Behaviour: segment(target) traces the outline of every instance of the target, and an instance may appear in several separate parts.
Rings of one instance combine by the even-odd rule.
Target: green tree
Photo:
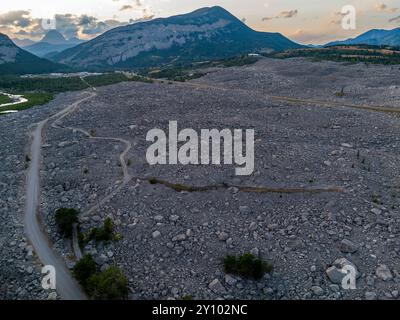
[[[61,233],[65,236],[69,238],[72,236],[73,224],[75,223],[79,223],[78,216],[79,212],[77,210],[69,208],[61,208],[56,211],[55,216],[56,222],[59,229]]]
[[[87,254],[79,260],[76,264],[73,269],[73,274],[74,276],[86,291],[87,288],[87,284],[88,280],[91,276],[96,274],[97,270],[97,266],[96,263],[93,258],[91,254]]]
[[[111,266],[105,271],[100,273],[94,274],[89,278],[88,283],[88,292],[92,298],[99,300],[119,300],[126,299],[128,295],[128,291],[127,280],[125,276],[121,270],[116,266]]]

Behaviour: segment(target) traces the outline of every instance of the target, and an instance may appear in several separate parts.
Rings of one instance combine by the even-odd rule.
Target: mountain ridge
[[[270,33],[254,31],[220,6],[202,8],[189,13],[177,15],[167,18],[159,18],[144,22],[118,27],[108,31],[92,40],[62,52],[54,56],[53,60],[64,64],[93,69],[120,69],[157,66],[170,63],[173,61],[186,62],[226,58],[258,50],[282,50],[290,48],[298,48],[303,47],[278,33]]]
[[[372,29],[354,38],[350,38],[345,40],[331,42],[325,45],[326,46],[359,44],[374,45],[378,46],[382,45],[395,46],[400,46],[400,27],[393,29]]]
[[[81,43],[86,42],[75,37],[67,40],[61,33],[56,30],[49,30],[46,34],[40,41],[27,46],[24,46],[23,49],[39,57],[44,58],[51,56],[73,47]]]
[[[0,74],[16,74],[39,73],[48,73],[57,71],[67,69],[66,66],[61,65],[38,57],[18,47],[14,43],[7,35],[0,33]]]

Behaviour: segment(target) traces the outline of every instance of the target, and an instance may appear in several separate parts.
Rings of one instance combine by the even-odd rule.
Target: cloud
[[[141,0],[133,0],[133,4],[126,4],[120,7],[119,11],[124,11],[133,10],[142,7],[142,3]],[[112,0],[115,1],[119,1],[117,0]]]
[[[295,10],[283,11],[281,12],[277,15],[273,17],[265,17],[261,19],[264,21],[275,19],[285,19],[292,18],[298,15],[298,11],[296,8]]]
[[[32,17],[30,12],[25,10],[16,10],[14,11],[10,11],[0,14],[0,32],[10,35],[15,35],[37,36],[41,34],[41,20],[36,18]]]
[[[30,25],[32,21],[32,18],[30,18],[30,12],[28,11],[22,10],[19,10],[15,11],[11,11],[1,14],[0,15],[0,25],[5,26],[5,25],[17,27],[26,27]]]
[[[395,22],[396,23],[400,23],[400,16],[399,16],[392,18],[387,21],[390,23]]]
[[[118,10],[121,11],[125,11],[134,9],[135,8],[131,5],[124,5]]]
[[[392,13],[396,12],[399,9],[397,8],[389,8],[386,4],[382,3],[379,3],[375,4],[375,10],[379,12],[383,12]]]
[[[105,32],[111,29],[128,24],[128,22],[121,22],[117,20],[111,19],[103,21],[99,21],[96,19],[87,24],[81,26],[81,29],[79,30],[79,34],[84,36],[96,36]]]
[[[292,10],[288,11],[284,11],[278,14],[280,15],[276,16],[279,18],[291,18],[297,16],[298,12],[298,10]]]
[[[64,14],[56,14],[54,18],[56,22],[56,30],[63,34],[67,38],[77,37],[87,39],[97,36],[113,28],[142,21],[147,21],[153,19],[155,15],[150,6],[143,7],[141,0],[133,0],[131,7],[135,9],[138,17],[127,21],[120,21],[115,18],[106,20],[100,20],[93,16],[87,14],[77,15],[68,13]],[[42,38],[49,30],[43,28],[42,23],[42,19],[32,17],[31,12],[26,10],[17,10],[3,13],[0,14],[0,32],[4,33],[12,37],[23,37],[38,40]]]
[[[344,17],[348,14],[344,13],[343,13],[339,11],[340,12],[334,12],[331,18],[330,23],[331,24],[340,25],[342,23],[343,17]]]

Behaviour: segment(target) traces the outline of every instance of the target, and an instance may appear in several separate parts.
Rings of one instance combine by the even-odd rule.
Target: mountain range
[[[65,50],[73,47],[81,43],[86,42],[76,38],[72,38],[68,40],[59,32],[56,30],[50,30],[43,38],[41,41],[26,46],[22,46],[24,50],[25,50],[39,57],[51,58],[53,56]]]
[[[46,73],[69,69],[74,70],[101,71],[127,69],[134,69],[181,64],[227,58],[253,52],[265,52],[301,48],[306,47],[292,41],[278,33],[259,32],[252,29],[227,11],[219,6],[204,8],[185,14],[137,23],[113,29],[87,42],[74,38],[67,40],[62,34],[55,30],[49,31],[41,41],[32,44],[30,40],[13,40],[21,45],[22,49],[16,46],[7,36],[0,34],[0,73]],[[353,39],[329,43],[325,46],[359,44],[400,46],[400,28],[390,30],[371,30]]]
[[[190,13],[166,18],[161,18],[116,28],[109,31],[92,40],[55,55],[51,58],[57,62],[90,70],[120,69],[159,66],[171,63],[182,63],[225,58],[256,51],[282,50],[303,47],[278,33],[257,32],[250,28],[223,8],[217,6],[209,8],[203,8]]]
[[[16,46],[13,42],[9,37],[5,35],[0,33],[0,74],[17,74],[40,73],[48,73],[57,71],[66,70],[66,66],[61,65],[50,61],[49,60],[40,58]]]
[[[374,29],[362,34],[358,37],[345,40],[341,41],[337,41],[326,44],[325,46],[342,45],[356,45],[361,44],[381,46],[381,45],[396,46],[400,46],[400,27],[392,30]]]

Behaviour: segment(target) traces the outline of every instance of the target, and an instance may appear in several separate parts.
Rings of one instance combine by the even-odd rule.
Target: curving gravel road
[[[44,231],[41,228],[37,213],[40,205],[40,174],[41,152],[44,128],[49,120],[61,118],[73,111],[80,104],[85,101],[94,97],[97,94],[93,92],[88,96],[79,100],[56,114],[38,123],[32,132],[31,159],[28,170],[26,184],[26,196],[25,223],[25,231],[28,238],[34,248],[36,253],[43,265],[53,265],[56,271],[56,289],[61,298],[67,300],[83,300],[87,299],[85,294],[70,273],[62,259],[55,254]]]

